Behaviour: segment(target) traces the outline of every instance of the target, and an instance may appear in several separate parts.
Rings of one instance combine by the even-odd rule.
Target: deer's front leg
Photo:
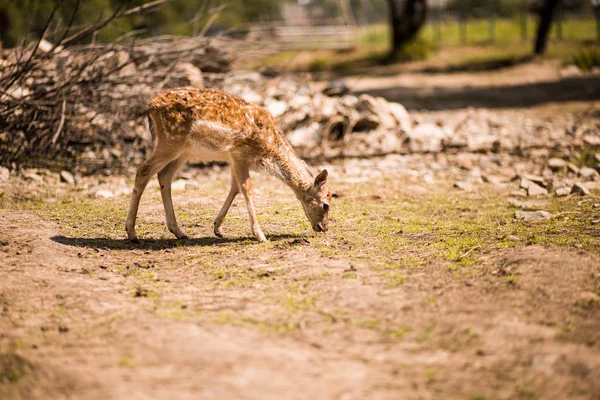
[[[164,206],[167,225],[169,231],[175,235],[179,239],[188,239],[187,235],[178,227],[173,207],[171,192],[171,185],[176,172],[185,164],[186,160],[184,156],[182,156],[177,159],[172,161],[168,164],[160,171],[158,173],[158,178],[160,186],[161,194]]]
[[[169,159],[158,154],[154,154],[151,158],[144,162],[137,172],[129,209],[126,221],[126,230],[129,240],[134,241],[138,241],[135,229],[135,224],[139,205],[142,194],[150,179],[154,175],[168,163]]]
[[[221,226],[230,207],[237,194],[239,193],[239,187],[237,182],[235,178],[232,174],[230,191],[214,222],[214,232],[217,237],[223,237],[223,233],[221,229]]]
[[[244,161],[239,161],[235,160],[232,164],[232,171],[239,188],[245,199],[249,214],[251,230],[257,239],[262,242],[266,242],[267,240],[260,227],[256,214],[252,198],[253,192],[252,183],[250,179],[248,164]]]

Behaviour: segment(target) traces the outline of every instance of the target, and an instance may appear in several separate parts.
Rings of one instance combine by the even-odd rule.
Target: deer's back
[[[149,105],[149,115],[155,125],[158,145],[161,141],[178,142],[189,147],[191,153],[197,154],[199,160],[216,160],[227,159],[226,154],[236,150],[250,152],[276,145],[280,142],[281,138],[274,119],[263,107],[247,102],[241,98],[215,89],[203,89],[184,87],[161,92],[152,99]]]

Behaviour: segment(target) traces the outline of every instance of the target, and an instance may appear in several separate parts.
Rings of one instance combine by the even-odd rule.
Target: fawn
[[[186,235],[177,225],[171,197],[171,184],[175,174],[189,159],[201,161],[228,161],[231,167],[232,178],[229,193],[214,222],[214,234],[222,238],[221,226],[234,199],[240,191],[243,195],[249,212],[251,231],[261,243],[267,240],[259,225],[253,202],[253,189],[249,173],[250,169],[263,169],[279,178],[293,190],[314,230],[318,232],[326,232],[328,228],[328,215],[331,199],[331,193],[326,185],[328,174],[324,169],[314,178],[305,162],[298,157],[277,126],[274,118],[265,108],[219,90],[184,87],[161,92],[150,101],[148,113],[151,134],[154,141],[153,155],[141,165],[137,172],[126,222],[126,230],[130,241],[137,241],[135,222],[141,196],[151,177],[157,173],[166,216],[167,228],[179,239],[187,239]]]

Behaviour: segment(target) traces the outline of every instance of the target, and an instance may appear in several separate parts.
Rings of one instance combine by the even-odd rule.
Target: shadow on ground
[[[472,60],[456,64],[452,64],[439,67],[437,66],[431,66],[421,69],[420,72],[433,74],[440,73],[451,73],[476,72],[497,71],[505,68],[514,67],[519,65],[528,63],[535,59],[535,56],[531,55],[515,56],[509,55],[498,58],[481,60]]]
[[[584,101],[591,101],[600,100],[600,76],[586,76],[584,77],[567,78],[556,81],[505,86],[463,87],[409,87],[401,86],[361,91],[354,94],[359,95],[364,93],[374,96],[380,96],[385,98],[389,101],[399,102],[410,110],[420,109],[431,110],[448,110],[472,107],[501,108],[513,108],[530,107],[551,102]]]
[[[50,240],[65,245],[79,247],[84,247],[108,250],[132,250],[136,249],[155,250],[161,250],[174,248],[198,246],[215,246],[228,244],[245,242],[258,244],[259,242],[253,237],[220,238],[216,237],[204,237],[184,239],[180,240],[176,239],[141,239],[136,242],[132,242],[127,239],[91,238],[80,238],[61,236],[53,236]],[[297,240],[302,236],[287,234],[279,234],[275,235],[266,235],[270,241],[279,241],[289,239]]]

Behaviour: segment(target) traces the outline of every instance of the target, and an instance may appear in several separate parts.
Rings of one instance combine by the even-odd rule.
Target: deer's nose
[[[328,228],[327,227],[327,226],[321,223],[319,223],[314,225],[313,224],[313,229],[317,232],[326,232]]]

